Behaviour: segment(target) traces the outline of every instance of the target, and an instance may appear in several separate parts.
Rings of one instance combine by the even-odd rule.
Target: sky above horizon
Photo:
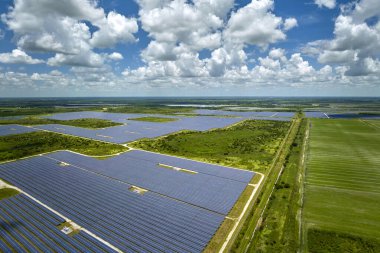
[[[2,0],[0,7],[0,97],[17,96],[192,96],[380,96],[380,0],[299,0],[291,1],[269,0],[141,0]]]

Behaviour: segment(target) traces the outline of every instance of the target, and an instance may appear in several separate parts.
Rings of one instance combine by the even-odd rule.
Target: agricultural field
[[[310,152],[307,164],[303,216],[303,247],[311,252],[378,252],[380,248],[379,240],[380,236],[380,131],[377,121],[317,119],[313,119],[311,123],[310,144]]]
[[[222,128],[204,132],[192,131],[187,131],[173,134],[166,137],[158,138],[154,140],[143,140],[131,143],[132,146],[151,151],[176,155],[197,160],[210,162],[223,165],[261,172],[265,172],[269,168],[274,156],[290,125],[291,122],[258,120],[247,120],[227,128]]]

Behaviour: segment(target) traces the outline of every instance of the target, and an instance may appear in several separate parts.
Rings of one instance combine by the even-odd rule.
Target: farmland
[[[379,122],[373,121],[369,124],[360,120],[339,120],[315,119],[311,121],[310,152],[306,172],[305,202],[303,213],[303,237],[304,247],[314,252],[347,252],[355,248],[357,252],[376,252],[379,248],[376,239],[380,238],[380,217],[378,212],[380,205],[380,129],[376,127]]]

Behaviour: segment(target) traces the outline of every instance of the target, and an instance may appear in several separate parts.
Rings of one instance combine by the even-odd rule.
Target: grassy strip
[[[11,188],[3,188],[1,189],[0,190],[0,200],[11,197],[18,194],[20,193],[16,190]]]
[[[246,120],[230,127],[203,132],[188,131],[174,134],[165,137],[152,140],[146,139],[130,144],[135,147],[156,152],[170,154],[208,162],[262,172],[266,171],[269,167],[278,148],[289,127],[289,122],[259,120]]]
[[[230,252],[244,252],[247,248],[251,241],[251,237],[254,232],[256,228],[258,223],[262,221],[261,215],[265,209],[270,198],[277,179],[280,173],[288,155],[291,146],[298,131],[302,119],[296,118],[293,122],[284,141],[279,150],[273,162],[272,168],[268,171],[263,183],[261,185],[261,192],[259,196],[255,199],[254,204],[255,208],[251,210],[244,224],[243,224],[239,234],[235,238],[234,243],[229,251]]]
[[[330,252],[339,253],[355,252],[372,253],[379,252],[380,248],[380,242],[372,239],[359,237],[355,236],[345,233],[339,233],[330,231],[326,231],[314,229],[309,229],[308,232],[309,248],[309,252],[318,253],[326,253]]]
[[[88,155],[109,155],[128,150],[128,148],[116,144],[112,144],[76,137],[49,132],[41,131],[39,132],[34,132],[22,134],[5,136],[0,137],[0,161],[11,160],[33,155],[60,150],[70,150]]]
[[[300,207],[300,183],[299,179],[300,165],[302,157],[304,136],[306,125],[306,120],[304,120],[301,125],[295,138],[293,143],[290,148],[290,151],[285,160],[283,171],[276,185],[273,193],[268,204],[262,220],[255,237],[250,246],[249,252],[297,252],[299,245],[299,225],[297,219],[297,213]]]
[[[159,117],[142,117],[138,118],[129,118],[129,120],[139,121],[150,122],[162,123],[169,122],[177,121],[179,119],[175,118],[171,118]]]
[[[115,126],[122,125],[121,123],[117,123],[109,120],[89,118],[70,120],[59,120],[43,118],[35,117],[26,117],[28,118],[9,120],[0,120],[0,125],[14,124],[25,125],[36,125],[53,124],[57,124],[73,126],[86,128],[95,129],[110,127]]]

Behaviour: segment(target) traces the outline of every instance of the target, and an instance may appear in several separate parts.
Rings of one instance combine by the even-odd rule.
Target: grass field
[[[70,150],[84,154],[98,156],[105,155],[109,155],[128,150],[128,148],[115,144],[111,144],[77,137],[69,136],[50,132],[41,131],[37,132],[34,132],[22,134],[5,136],[0,137],[0,161],[6,161],[47,152],[51,152],[57,150]]]
[[[175,118],[171,118],[159,117],[142,117],[138,118],[130,118],[129,120],[141,121],[150,122],[162,123],[169,122],[177,121],[179,119]]]
[[[380,253],[380,248],[376,248],[376,239],[380,238],[380,130],[378,121],[374,121],[370,124],[360,120],[330,120],[316,119],[312,121],[310,139],[310,152],[306,172],[305,198],[303,215],[304,245],[312,252],[372,252],[371,248]],[[335,248],[331,249],[331,245],[335,245]],[[338,245],[345,245],[339,249]]]
[[[269,167],[278,148],[290,125],[290,122],[255,120],[250,120],[242,122],[230,127],[203,132],[197,132],[191,131],[178,133],[153,140],[143,140],[132,143],[132,146],[152,151],[186,157],[193,159],[246,169],[261,172],[265,172]]]
[[[109,120],[100,119],[88,118],[69,120],[58,120],[36,117],[28,117],[20,119],[4,120],[0,120],[0,125],[14,124],[25,125],[30,125],[28,126],[34,125],[53,124],[57,124],[73,126],[85,128],[96,129],[122,125],[121,123],[117,123]]]

